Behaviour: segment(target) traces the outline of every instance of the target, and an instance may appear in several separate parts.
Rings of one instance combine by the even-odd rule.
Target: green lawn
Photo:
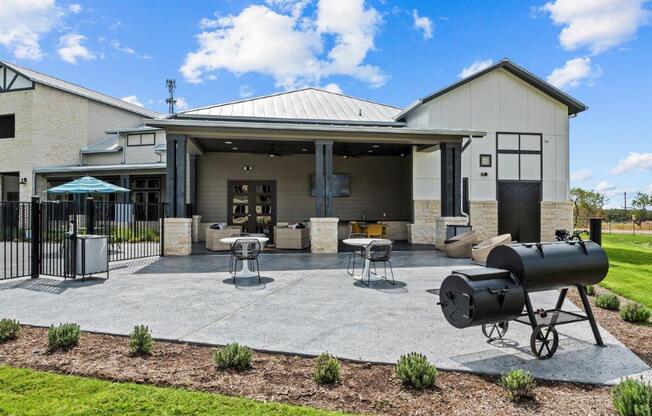
[[[603,234],[603,246],[607,252],[610,264],[610,270],[608,276],[600,285],[625,297],[652,307],[652,235]]]
[[[230,397],[215,394],[171,388],[166,388],[128,383],[119,383],[65,375],[58,375],[44,372],[0,366],[0,415],[7,415],[135,415],[218,415],[227,416],[290,415],[313,416],[342,415],[310,408],[271,403],[265,403],[247,399]]]

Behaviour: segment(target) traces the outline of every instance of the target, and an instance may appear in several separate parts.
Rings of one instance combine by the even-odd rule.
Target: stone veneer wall
[[[446,231],[447,225],[468,225],[468,217],[438,217],[436,220],[436,225],[435,244],[437,249],[442,249],[445,241],[446,241]]]
[[[562,229],[573,230],[573,203],[568,201],[558,202],[542,201],[540,206],[541,208],[541,218],[540,239],[545,242],[550,241],[554,241],[555,237],[555,230]]]
[[[192,218],[192,241],[193,243],[201,241],[205,241],[205,229],[204,232],[204,239],[200,241],[200,228],[202,215],[193,215]]]
[[[338,253],[338,218],[310,218],[310,233],[311,253]]]
[[[498,205],[497,201],[470,201],[470,222],[474,230],[480,234],[480,238],[485,239],[493,237],[498,234],[498,227],[497,223],[498,213]]]
[[[435,244],[436,224],[436,220],[441,216],[441,202],[438,200],[414,200],[414,223],[407,225],[408,237],[408,241],[413,244]]]
[[[188,218],[165,218],[164,223],[164,255],[169,256],[185,256],[191,254],[192,238],[192,219]]]

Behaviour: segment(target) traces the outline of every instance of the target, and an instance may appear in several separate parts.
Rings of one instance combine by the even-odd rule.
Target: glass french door
[[[228,224],[242,226],[243,232],[252,233],[264,234],[271,239],[273,236],[273,228],[276,222],[276,181],[255,181],[229,180],[227,184],[228,188]]]

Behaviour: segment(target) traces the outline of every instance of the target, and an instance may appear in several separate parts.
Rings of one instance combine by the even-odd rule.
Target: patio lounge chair
[[[350,275],[354,275],[355,271],[355,257],[358,256],[362,257],[365,249],[362,245],[358,247],[353,247],[349,259],[347,267],[347,271]],[[348,237],[349,239],[356,238],[368,238],[367,234],[363,233],[350,233]],[[351,265],[354,267],[351,269]]]
[[[249,261],[256,261],[256,268],[259,284],[261,281],[258,258],[261,251],[261,244],[258,239],[244,237],[237,240],[233,243],[231,251],[233,260],[234,259],[232,275],[234,284],[237,276],[237,270],[238,262]]]
[[[453,237],[450,239],[445,241],[443,250],[449,258],[470,258],[472,253],[472,248],[473,244],[477,243],[479,235],[477,231],[469,231]]]
[[[371,264],[373,264],[375,274],[377,275],[376,263],[380,262],[384,262],[384,273],[383,278],[391,284],[395,286],[395,282],[391,260],[391,256],[393,244],[390,240],[376,240],[367,245],[362,254],[363,259],[371,261],[370,262],[368,277],[368,282],[364,283],[364,276],[361,276],[361,282],[367,286],[370,284]],[[391,282],[387,278],[387,265],[389,264],[392,277]]]
[[[508,233],[500,235],[487,239],[472,247],[472,259],[477,262],[485,263],[488,255],[495,247],[502,245],[507,245],[511,243],[511,234]]]

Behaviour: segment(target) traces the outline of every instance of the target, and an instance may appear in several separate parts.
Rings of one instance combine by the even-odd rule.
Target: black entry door
[[[228,225],[241,225],[244,232],[265,234],[268,238],[273,238],[273,228],[276,223],[276,181],[253,181],[229,180],[227,185],[228,187]]]
[[[519,181],[498,181],[498,228],[499,234],[510,233],[513,240],[520,242],[536,242],[540,241],[540,207],[541,183],[538,181],[527,182]]]

